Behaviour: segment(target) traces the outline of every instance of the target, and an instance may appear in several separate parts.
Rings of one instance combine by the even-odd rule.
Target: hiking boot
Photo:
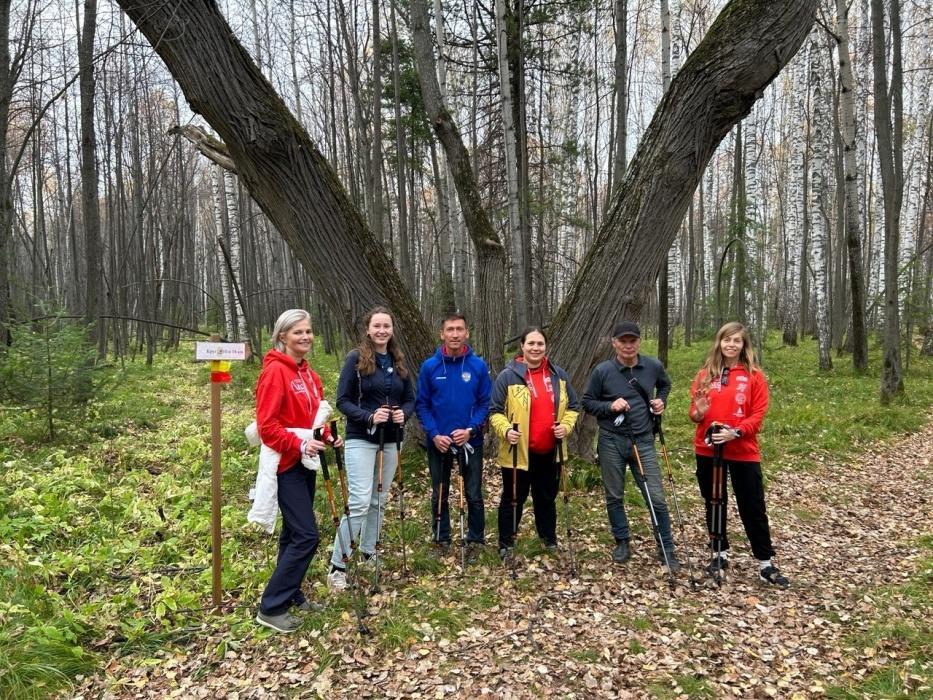
[[[612,553],[612,561],[616,563],[626,563],[631,557],[631,553],[628,540],[617,540],[616,545]]]
[[[508,546],[504,546],[500,545],[499,550],[499,557],[502,562],[506,562],[510,560],[513,556],[513,548]]]
[[[347,586],[347,579],[345,570],[337,568],[333,568],[331,572],[327,576],[327,585],[328,589],[334,592],[340,592],[346,590]]]
[[[302,603],[295,605],[295,609],[303,613],[319,613],[325,611],[325,606],[319,602],[312,602],[306,599]]]
[[[556,552],[558,549],[558,543],[556,539],[542,539],[542,543],[545,549],[549,552]]]
[[[727,558],[715,555],[714,556],[705,568],[706,575],[712,578],[716,579],[720,578],[723,572],[729,568],[729,562]]]
[[[758,576],[761,582],[784,588],[789,585],[789,581],[775,566],[771,565],[759,570]]]
[[[665,571],[671,573],[677,573],[682,570],[682,566],[672,551],[667,554],[666,562],[664,555],[660,556]]]
[[[438,557],[446,556],[450,552],[451,543],[449,540],[445,541],[435,542],[432,550],[435,556]]]
[[[287,612],[277,615],[268,615],[260,611],[255,618],[257,623],[281,633],[291,633],[297,630],[301,625],[301,621],[297,618]]]

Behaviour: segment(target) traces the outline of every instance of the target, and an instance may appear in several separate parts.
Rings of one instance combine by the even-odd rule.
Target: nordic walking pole
[[[347,478],[344,462],[343,447],[339,448],[334,447],[334,451],[341,491],[344,517],[346,521],[350,540],[350,564],[346,569],[348,583],[351,593],[351,599],[360,617],[366,617],[369,612],[363,607],[365,604],[359,584],[358,569],[358,558],[354,556],[358,548],[358,543],[353,533],[352,521],[350,516]],[[332,420],[330,424],[331,430],[331,436],[334,440],[339,435],[337,420]],[[361,634],[371,634],[364,624],[359,630]]]
[[[370,592],[378,592],[380,580],[380,557],[379,553],[381,542],[382,510],[383,474],[385,447],[385,423],[380,423],[377,430],[378,436],[378,448],[376,461],[377,481],[376,494],[377,492],[377,503],[376,542],[372,556],[375,557],[374,577]]]
[[[347,480],[343,457],[343,448],[335,448],[334,449],[343,503],[343,510],[348,526],[348,531],[350,535],[351,558],[357,547],[357,543],[353,533],[350,521],[350,514],[348,498],[348,489]],[[337,420],[331,420],[330,425],[332,438],[336,439],[338,433]]]
[[[662,457],[665,465],[673,504],[681,535],[682,544],[686,560],[688,574],[691,585],[695,586],[699,584],[693,573],[686,534],[684,519],[680,508],[672,469],[662,426],[662,416],[659,414],[654,414],[654,425],[660,445]]]
[[[511,577],[513,580],[517,578],[515,556],[515,549],[517,538],[517,527],[518,519],[517,515],[518,499],[517,500],[518,442],[511,446],[512,454],[512,501],[511,499],[513,522],[511,564]],[[514,432],[519,432],[519,427],[518,423],[512,422],[512,428]]]
[[[674,574],[670,567],[670,562],[667,551],[664,546],[659,524],[653,502],[650,496],[646,477],[640,457],[640,453],[635,443],[634,434],[631,438],[633,452],[636,459],[636,464],[644,486],[644,494],[649,507],[649,511],[652,525],[657,541],[660,546],[668,572],[669,584],[673,588],[675,584],[675,579]]]
[[[465,518],[465,504],[464,491],[465,481],[464,474],[466,466],[465,461],[465,449],[459,448],[452,444],[451,448],[454,452],[455,457],[458,464],[459,496],[459,520],[461,540],[460,539],[461,561],[461,575],[465,575],[466,565],[466,551],[465,528],[464,524]]]
[[[564,508],[564,512],[567,536],[567,542],[570,564],[570,578],[577,576],[574,554],[572,535],[571,516],[567,483],[567,465],[563,458],[563,443],[562,439],[556,439],[556,456],[558,464],[559,474],[559,480]]]
[[[332,484],[325,452],[321,451],[318,455],[320,461],[328,504],[330,509],[337,536],[338,545],[341,551],[341,559],[345,569],[349,569],[349,554],[344,539],[340,519],[338,515]],[[369,635],[370,631],[362,621],[363,617],[354,595],[351,599],[352,606],[357,619],[358,631],[361,635]],[[314,432],[315,439],[322,440],[322,432],[320,428],[316,428]],[[336,420],[331,425],[336,431]],[[335,447],[335,455],[339,454]],[[337,433],[332,432],[332,437]],[[348,519],[348,529],[350,524]]]
[[[445,481],[444,477],[445,471],[449,474],[449,462],[451,458],[450,452],[448,448],[448,452],[443,454],[441,458],[441,470],[440,479],[438,487],[438,494],[437,503],[434,515],[434,544],[438,554],[441,542],[440,537],[440,532],[443,504],[446,497],[445,492]]]
[[[721,554],[724,535],[723,519],[725,507],[724,495],[726,474],[723,458],[723,445],[713,443],[713,449],[714,453],[713,460],[711,497],[712,515],[712,526],[710,535],[714,542],[716,561],[714,580],[718,586],[722,586],[722,563]],[[708,442],[712,442],[712,433],[722,428],[723,424],[714,422],[709,427],[706,434]]]
[[[403,578],[407,578],[408,574],[407,565],[407,553],[405,523],[404,492],[403,467],[401,459],[402,445],[402,431],[401,427],[395,426],[396,458],[397,471],[399,486],[399,509],[401,534],[402,556],[402,561],[403,567],[402,574]],[[397,410],[399,406],[393,406],[392,411]]]

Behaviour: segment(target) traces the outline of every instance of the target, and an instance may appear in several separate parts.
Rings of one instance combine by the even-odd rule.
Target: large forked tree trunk
[[[394,266],[349,199],[336,174],[245,51],[213,1],[153,4],[150,0],[118,0],[121,7],[152,44],[179,83],[193,110],[204,116],[228,147],[242,181],[321,289],[330,308],[337,313],[346,333],[356,338],[355,321],[374,304],[386,304],[396,313],[400,341],[414,367],[433,350],[431,337],[417,307]]]
[[[734,124],[747,115],[758,96],[798,50],[814,21],[817,4],[807,0],[734,0],[728,4],[672,82],[648,128],[606,218],[550,328],[550,354],[570,372],[574,386],[583,387],[592,363],[607,351],[610,324],[621,317],[637,318],[688,208],[690,199],[715,149]]]
[[[428,23],[428,9],[426,0],[412,0],[410,23],[416,64],[425,108],[438,139],[443,146],[462,206],[466,225],[475,249],[477,258],[477,309],[479,347],[495,370],[501,369],[508,314],[502,313],[501,306],[505,297],[505,257],[504,248],[486,213],[472,168],[470,158],[459,131],[444,103],[434,65],[433,50]]]

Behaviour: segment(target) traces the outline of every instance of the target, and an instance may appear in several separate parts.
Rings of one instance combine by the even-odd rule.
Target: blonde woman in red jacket
[[[739,322],[729,322],[719,329],[706,360],[694,379],[691,388],[690,419],[697,424],[694,443],[697,466],[696,476],[706,505],[706,520],[713,557],[707,568],[708,574],[718,577],[718,573],[727,568],[729,543],[726,533],[726,506],[722,510],[721,534],[718,540],[713,528],[713,507],[712,503],[714,446],[721,446],[725,471],[729,473],[743,525],[759,565],[759,579],[764,583],[784,587],[790,583],[771,561],[774,554],[764,496],[760,451],[757,437],[768,407],[769,396],[767,379],[757,362],[747,328]],[[728,493],[723,479],[723,504],[727,504]]]
[[[277,472],[277,497],[283,520],[276,567],[263,592],[256,622],[282,633],[293,632],[301,625],[300,619],[292,614],[292,610],[307,611],[313,607],[301,590],[303,579],[319,544],[319,534],[313,508],[317,473],[302,464],[302,455],[314,456],[326,447],[324,442],[312,438],[303,440],[287,428],[311,428],[323,395],[322,382],[305,359],[314,339],[308,311],[293,308],[282,313],[276,321],[272,336],[274,347],[263,357],[263,368],[256,386],[256,416],[258,432],[263,443],[282,455]],[[336,438],[335,447],[342,447],[342,440]],[[325,429],[323,439],[328,440],[329,432]]]

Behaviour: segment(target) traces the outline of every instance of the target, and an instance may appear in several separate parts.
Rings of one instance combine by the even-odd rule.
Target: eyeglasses
[[[723,367],[721,374],[721,378],[720,383],[721,386],[727,386],[728,384],[729,373],[730,371],[728,367]]]

